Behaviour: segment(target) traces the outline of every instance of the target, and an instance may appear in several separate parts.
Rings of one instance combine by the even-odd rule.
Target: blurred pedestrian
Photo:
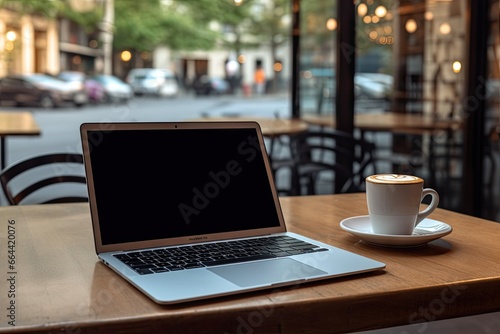
[[[231,94],[235,93],[238,86],[240,66],[238,62],[233,58],[230,58],[226,63],[226,78],[229,84],[230,89],[229,89]]]
[[[261,95],[264,93],[265,89],[265,85],[266,81],[265,77],[265,73],[262,67],[263,66],[257,66],[254,76],[254,78],[255,90],[257,95]]]

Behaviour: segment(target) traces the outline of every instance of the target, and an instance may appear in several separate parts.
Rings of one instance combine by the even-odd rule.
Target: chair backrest
[[[292,176],[295,188],[301,190],[301,180],[306,179],[307,185],[307,194],[316,194],[315,183],[317,176],[321,173],[328,172],[333,175],[332,188],[335,180],[343,180],[338,188],[342,192],[352,192],[363,191],[366,176],[375,173],[375,159],[374,155],[375,145],[367,140],[357,138],[350,134],[336,130],[326,130],[324,131],[311,131],[300,134],[294,137],[291,147],[295,166],[294,169],[295,176]],[[350,164],[352,161],[352,168],[347,168],[345,164]]]
[[[83,162],[83,155],[74,153],[56,153],[33,157],[13,164],[9,166],[0,173],[0,182],[6,198],[11,205],[30,204],[62,203],[71,202],[87,202],[88,200]]]

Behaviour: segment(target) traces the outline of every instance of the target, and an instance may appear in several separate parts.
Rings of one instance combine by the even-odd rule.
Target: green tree
[[[213,48],[219,35],[208,28],[210,13],[216,17],[217,13],[209,1],[175,1],[164,3],[159,0],[136,1],[132,0],[115,0],[115,15],[114,46],[118,49],[134,49],[140,51],[151,51],[160,44],[165,45],[174,50],[184,50],[207,49]]]
[[[92,6],[87,10],[82,10],[75,8],[75,4],[78,5],[78,0],[49,0],[45,1],[35,0],[0,0],[0,7],[12,9],[22,14],[31,14],[53,19],[63,17],[75,22],[84,28],[87,32],[91,32],[97,30],[97,27],[102,18],[102,9],[98,6]]]
[[[175,0],[168,2],[157,0],[114,0],[114,48],[119,49],[134,49],[140,51],[151,51],[157,46],[162,44],[176,50],[212,49],[221,35],[209,29],[210,22],[224,15],[229,7],[227,0]],[[34,14],[53,19],[63,17],[75,22],[81,26],[88,32],[96,32],[103,17],[103,6],[95,6],[82,10],[80,0],[0,0],[0,7],[13,9],[21,13]]]
[[[56,18],[59,14],[62,7],[64,6],[65,2],[64,0],[47,1],[27,0],[0,0],[0,8],[6,8],[11,9],[19,12],[22,14],[35,14],[51,18]]]
[[[216,20],[223,26],[226,33],[222,36],[220,41],[223,47],[228,50],[235,51],[238,55],[243,48],[255,47],[256,43],[252,41],[244,40],[243,37],[249,30],[252,25],[252,12],[257,1],[255,0],[245,0],[239,5],[222,0],[218,0],[219,5],[218,10],[220,14]]]

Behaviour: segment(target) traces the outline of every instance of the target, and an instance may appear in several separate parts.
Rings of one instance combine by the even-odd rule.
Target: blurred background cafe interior
[[[220,50],[206,51],[225,55],[211,62],[193,51],[172,49],[168,54],[180,85],[187,90],[188,71],[192,68],[196,75],[207,74],[217,65],[221,74],[230,63],[239,66],[244,81],[240,83],[241,100],[233,94],[233,100],[251,105],[246,89],[254,78],[253,71],[262,66],[266,71],[266,95],[286,99],[288,108],[286,116],[305,122],[309,129],[327,131],[334,128],[375,144],[376,172],[413,174],[425,178],[426,186],[436,188],[441,196],[440,207],[500,222],[500,0],[220,0],[215,4],[235,17],[216,17],[227,21],[218,25],[224,43],[218,44]],[[82,69],[89,64],[96,70],[98,56],[104,55],[104,69],[124,80],[134,67],[163,67],[166,56],[156,56],[155,50],[127,52],[125,59],[123,49],[133,34],[119,29],[130,26],[124,11],[133,9],[137,15],[149,5],[164,6],[167,13],[179,15],[191,8],[198,15],[195,2],[171,1],[132,2],[117,0],[64,1],[65,6],[93,3],[105,18],[114,17],[114,51],[108,37],[110,33],[102,22],[89,34],[66,18],[53,18],[46,33],[40,30],[44,22],[36,12],[32,22],[17,19],[15,1],[2,1],[0,11],[0,65],[10,59],[8,72],[23,72],[26,61],[33,61],[32,72],[47,72],[50,59],[61,59],[51,66],[58,71]],[[331,177],[318,180],[317,194],[339,192]],[[279,189],[287,175],[278,170],[275,177]],[[16,37],[26,31],[34,33],[36,41]],[[58,50],[50,51],[48,41],[60,41]],[[287,136],[276,141],[282,149],[289,143]],[[237,17],[240,10],[253,18],[248,21]],[[38,4],[32,1],[17,1],[29,7]],[[23,57],[12,57],[17,49],[22,49]],[[175,36],[179,29],[176,24],[169,36]],[[212,2],[200,2],[199,6],[216,5]],[[254,37],[251,43],[245,44],[246,37]],[[252,99],[264,98],[254,92]],[[342,161],[349,169],[352,161]],[[108,15],[110,7],[115,15]],[[180,41],[169,37],[172,43]],[[114,56],[106,58],[107,51]],[[254,51],[248,48],[253,43]]]
[[[376,144],[381,172],[407,173],[423,176],[427,186],[435,187],[441,194],[441,207],[494,220],[499,221],[500,193],[499,159],[500,139],[500,17],[498,0],[420,0],[307,1],[293,0],[292,38],[295,76],[291,86],[292,112],[295,117],[331,118],[339,130],[363,135]],[[372,113],[419,115],[429,120],[428,126],[403,128],[387,119],[389,131],[362,131],[363,126],[370,130],[370,124],[361,124],[362,115]],[[374,127],[378,120],[366,118]],[[316,99],[305,99],[310,93]]]

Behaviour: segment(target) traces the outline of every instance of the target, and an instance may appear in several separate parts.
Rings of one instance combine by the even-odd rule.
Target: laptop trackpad
[[[312,267],[291,259],[278,259],[272,260],[238,264],[227,266],[212,268],[207,269],[239,286],[244,287],[259,285],[264,285],[273,284],[301,279],[319,275],[327,274],[323,271]]]

